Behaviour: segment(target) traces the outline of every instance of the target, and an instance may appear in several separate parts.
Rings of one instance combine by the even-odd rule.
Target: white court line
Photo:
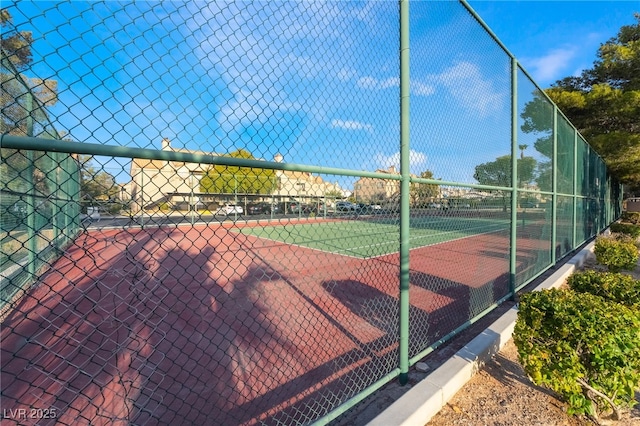
[[[309,250],[317,251],[323,253],[334,255],[338,255],[358,259],[367,259],[360,256],[356,256],[334,251],[330,251],[294,243],[289,243],[279,240],[248,234],[243,234],[246,236],[250,236],[259,239],[274,242],[293,247],[297,247]]]
[[[268,241],[276,242],[294,247],[304,248],[324,253],[360,259],[374,259],[390,255],[396,251],[390,252],[375,256],[363,256],[348,254],[350,252],[361,249],[380,247],[392,244],[398,244],[398,241],[386,241],[374,244],[365,245],[343,249],[341,248],[333,251],[312,247],[297,243],[289,243],[280,240],[249,234],[244,235]],[[508,228],[497,229],[471,235],[466,235],[462,237],[433,243],[409,249],[414,250],[460,240],[507,230]],[[421,239],[450,234],[464,231],[462,230],[453,230],[410,238],[410,242],[414,242]],[[373,234],[365,234],[357,235],[360,237],[366,237],[372,235],[385,235],[385,233],[379,232]],[[310,240],[310,242],[325,242],[342,238],[333,238],[328,240]],[[469,230],[485,228],[487,226],[478,226],[480,227],[467,228],[464,230]],[[352,228],[342,230],[354,232]]]
[[[416,247],[410,248],[410,251],[438,245],[473,237],[490,234],[506,230],[509,228],[501,228],[485,232],[473,234],[474,235],[466,235],[461,237],[448,240],[444,241],[437,242]],[[410,242],[416,240],[433,236],[444,235],[460,231],[450,231],[448,232],[439,233],[435,234],[431,234],[427,236],[423,236],[412,238],[410,238]],[[391,252],[385,254],[374,256],[368,257],[369,259],[373,259],[385,256],[396,252]]]

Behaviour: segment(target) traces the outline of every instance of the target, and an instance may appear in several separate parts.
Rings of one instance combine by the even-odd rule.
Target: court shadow
[[[413,288],[410,292],[410,302],[412,306],[426,306],[422,311],[427,313],[424,324],[419,323],[417,315],[415,320],[410,318],[411,354],[415,355],[421,351],[433,345],[437,345],[441,339],[460,327],[468,324],[476,317],[495,304],[509,292],[509,273],[503,273],[487,279],[484,283],[471,285],[447,279],[421,271],[410,271],[410,281]]]
[[[206,229],[179,230],[167,228],[95,234],[63,257],[6,319],[2,327],[3,383],[3,408],[57,408],[58,422],[72,423],[78,419],[88,424],[263,424],[307,423],[340,404],[398,367],[398,315],[397,264],[388,259],[357,259],[290,248],[271,242],[260,246],[246,236],[223,230],[208,236]],[[426,262],[423,270],[410,270],[410,352],[412,356],[433,344],[481,310],[501,292],[504,276],[483,278],[484,284],[474,286],[430,273]]]
[[[2,409],[16,411],[21,408],[54,410],[57,417],[49,422],[100,424],[240,424],[262,416],[294,395],[269,393],[275,381],[285,383],[298,371],[287,371],[286,364],[295,364],[300,372],[313,369],[296,360],[300,358],[299,343],[283,333],[274,316],[256,292],[256,287],[278,274],[264,266],[246,268],[242,274],[223,278],[215,266],[222,258],[213,245],[200,248],[195,238],[185,239],[182,231],[156,229],[131,232],[88,239],[88,248],[80,242],[40,278],[35,290],[26,295],[2,322]],[[300,386],[312,386],[308,380]]]
[[[224,255],[207,246],[194,256],[178,249],[167,252],[161,262],[170,272],[163,282],[167,292],[161,303],[166,307],[166,316],[158,326],[162,338],[152,343],[156,351],[163,356],[153,375],[146,378],[147,385],[137,399],[137,413],[131,417],[137,423],[241,424],[258,418],[293,396],[285,393],[275,394],[270,390],[279,382],[287,382],[296,371],[287,372],[288,366],[295,365],[301,370],[309,369],[295,361],[302,358],[298,344],[283,332],[268,303],[260,298],[261,286],[280,274],[264,265],[257,265],[250,259],[244,259],[248,265],[240,275],[224,276],[216,266]],[[189,280],[185,281],[188,271],[196,271]]]

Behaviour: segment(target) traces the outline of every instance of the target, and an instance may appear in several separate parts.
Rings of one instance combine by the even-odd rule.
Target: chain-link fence
[[[607,226],[620,212],[620,187],[609,179],[601,159],[464,2],[77,2],[8,2],[1,11],[2,27],[2,257],[1,404],[4,421],[22,424],[326,424],[394,378],[404,382],[412,365],[470,322],[482,316]]]
[[[77,161],[68,154],[39,151],[22,151],[2,147],[0,202],[1,263],[0,270],[0,314],[3,318],[9,304],[23,296],[41,273],[78,234],[77,213],[77,202],[79,194]],[[20,62],[16,57],[21,56],[19,52],[9,57],[12,47],[31,40],[7,23],[2,30],[2,57],[0,65],[2,120],[0,124],[3,134],[51,139],[60,138],[47,112],[55,95],[55,83],[28,76],[19,72]]]

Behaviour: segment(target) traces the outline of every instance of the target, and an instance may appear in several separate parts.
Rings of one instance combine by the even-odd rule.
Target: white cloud
[[[427,96],[431,95],[435,93],[435,89],[434,86],[419,82],[414,81],[412,82],[411,83],[411,90],[414,95],[418,95]]]
[[[353,69],[349,68],[343,68],[336,74],[337,78],[341,81],[348,81],[356,77],[357,76],[357,72]]]
[[[346,13],[337,4],[316,2],[304,3],[293,2],[284,4],[268,2],[256,4],[250,3],[208,2],[204,8],[195,4],[192,14],[199,17],[205,23],[188,20],[187,25],[193,30],[194,52],[200,59],[201,65],[210,69],[211,77],[218,81],[222,80],[231,96],[226,96],[224,103],[218,104],[219,110],[216,117],[222,130],[229,131],[251,122],[266,120],[276,112],[298,110],[304,108],[299,99],[309,100],[316,96],[313,85],[299,84],[322,75],[335,66],[327,63],[327,58],[314,54],[317,45],[322,45],[325,40],[339,40],[339,45],[349,45],[349,34],[340,31],[336,21],[340,22]],[[340,71],[340,78],[349,78],[350,70],[346,67]],[[261,20],[256,19],[256,10],[262,10]],[[296,91],[290,90],[295,85]]]
[[[399,77],[392,77],[382,80],[369,76],[365,76],[367,77],[362,77],[357,81],[357,85],[362,88],[377,90],[384,89],[392,87],[399,87]]]
[[[396,8],[386,2],[371,1],[366,3],[304,2],[208,2],[204,7],[200,4],[189,4],[189,14],[198,18],[185,20],[190,30],[194,53],[200,60],[200,66],[207,69],[216,86],[225,88],[213,107],[218,126],[230,141],[235,133],[249,125],[258,124],[284,112],[301,112],[311,120],[303,126],[309,128],[327,123],[332,127],[352,131],[374,132],[374,125],[339,116],[334,105],[341,101],[341,85],[333,86],[332,78],[345,83],[345,92],[359,86],[371,90],[382,90],[399,86],[399,79],[378,67],[381,78],[363,76],[357,57],[352,56],[353,52],[367,51],[371,46],[367,44],[363,48],[357,32],[344,30],[369,28],[372,34],[381,33],[391,21],[386,10]],[[430,94],[430,87],[422,83],[414,85],[417,95]],[[337,50],[326,50],[333,45]]]
[[[421,152],[410,150],[410,161],[412,164],[419,165],[425,164],[427,160],[427,155]]]
[[[375,28],[375,22],[376,24],[375,15],[375,2],[369,2],[361,9],[356,9],[354,16],[361,21],[367,23],[370,28]]]
[[[330,124],[331,128],[338,128],[346,130],[364,130],[368,132],[373,132],[373,126],[369,124],[363,123],[358,121],[348,120],[333,119]]]
[[[572,67],[572,62],[576,56],[578,50],[574,47],[565,47],[552,50],[543,56],[535,58],[527,58],[520,60],[530,72],[536,81],[554,81],[562,77],[566,74],[566,70]]]
[[[380,79],[370,76],[366,76],[358,79],[356,83],[358,87],[371,90],[381,90],[389,88],[398,88],[400,85],[400,81],[399,77],[391,77],[384,79]],[[427,96],[435,93],[435,88],[431,85],[413,80],[415,81],[411,81],[411,91],[413,95],[420,96]]]
[[[397,152],[389,156],[381,154],[375,154],[374,159],[377,168],[382,169],[388,169],[388,167],[393,166],[399,171],[400,165],[400,152]],[[427,155],[422,152],[410,150],[410,163],[412,168],[424,166],[427,162]],[[413,169],[412,172],[417,173],[413,171]]]
[[[434,79],[444,86],[459,103],[466,109],[474,111],[483,116],[501,110],[506,94],[495,90],[491,79],[485,79],[482,75],[478,66],[469,62],[460,62],[448,68],[441,73],[435,76]]]

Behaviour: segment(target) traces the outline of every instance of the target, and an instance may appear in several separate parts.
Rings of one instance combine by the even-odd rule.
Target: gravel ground
[[[587,418],[567,415],[567,405],[556,397],[552,392],[533,384],[528,378],[518,361],[516,348],[511,339],[500,352],[490,361],[452,398],[441,411],[428,422],[427,426],[480,425],[505,426],[509,425],[518,426],[527,425],[554,426],[558,425],[574,426],[593,425],[598,424]],[[632,411],[625,414],[622,420],[615,422],[604,416],[600,423],[621,426],[640,426],[640,406],[636,405]],[[583,268],[600,269],[592,257],[587,260]],[[629,274],[640,280],[640,260],[635,270]],[[636,400],[640,401],[640,391],[636,396]]]
[[[584,426],[597,424],[587,418],[567,415],[567,405],[557,398],[549,391],[535,385],[530,381],[517,360],[517,350],[511,339],[501,351],[476,374],[446,405],[442,410],[426,424],[429,426],[478,425],[507,426]],[[631,413],[627,413],[621,421],[613,423],[607,418],[602,419],[603,424],[611,423],[620,426],[640,425],[640,413],[636,407]]]

